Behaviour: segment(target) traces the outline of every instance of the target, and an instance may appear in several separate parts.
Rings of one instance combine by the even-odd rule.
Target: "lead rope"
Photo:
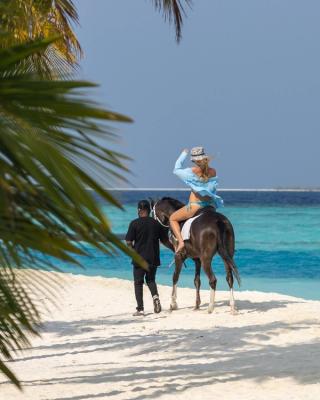
[[[175,258],[173,258],[173,259],[169,265],[168,264],[168,268],[172,267],[172,266],[175,262]],[[185,260],[184,262],[183,260],[183,264],[186,269],[187,267]]]

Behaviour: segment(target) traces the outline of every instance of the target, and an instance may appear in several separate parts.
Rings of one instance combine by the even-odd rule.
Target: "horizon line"
[[[320,188],[264,188],[223,188],[218,190],[218,192],[228,191],[232,191],[234,192],[238,191],[255,192],[320,192]],[[105,190],[116,191],[188,191],[191,189],[183,188],[104,188]],[[88,188],[88,190],[94,190],[89,188]]]

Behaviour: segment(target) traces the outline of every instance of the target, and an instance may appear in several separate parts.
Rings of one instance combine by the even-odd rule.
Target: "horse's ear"
[[[151,206],[151,210],[154,206],[155,204],[155,201],[153,199],[149,197],[149,201]]]

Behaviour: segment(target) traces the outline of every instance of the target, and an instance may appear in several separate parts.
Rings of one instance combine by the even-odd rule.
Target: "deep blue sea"
[[[309,299],[320,299],[320,192],[304,191],[220,191],[225,203],[225,208],[218,210],[229,218],[234,226],[236,238],[236,253],[235,257],[242,279],[242,284],[240,290],[252,290],[281,293]],[[97,197],[97,201],[111,222],[114,233],[124,234],[130,221],[136,217],[136,204],[138,200],[150,198],[157,199],[167,195],[187,202],[188,191],[179,191],[165,190],[163,191],[115,191],[114,195],[120,199],[124,206],[124,211],[114,208],[105,204]],[[112,257],[99,253],[93,249],[89,249],[91,256],[79,258],[86,269],[82,269],[63,263],[58,263],[58,267],[64,271],[79,274],[121,278],[132,280],[132,271],[131,260],[122,254]],[[162,265],[158,270],[157,281],[162,284],[171,285],[171,280],[173,269],[168,267],[173,258],[171,251],[161,247],[161,257]],[[188,259],[187,267],[182,270],[179,286],[184,287],[193,287],[193,281],[194,269],[192,261]],[[220,258],[216,256],[213,261],[213,267],[218,279],[218,290],[227,290],[223,264]],[[208,288],[206,276],[202,273],[202,288]]]

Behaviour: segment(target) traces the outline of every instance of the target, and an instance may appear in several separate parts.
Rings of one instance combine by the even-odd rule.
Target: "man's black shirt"
[[[155,220],[148,216],[146,217],[140,217],[132,221],[129,226],[128,231],[126,235],[126,241],[134,242],[133,248],[149,265],[156,266],[160,266],[159,244],[159,240],[165,239],[167,235],[167,231]],[[134,266],[136,264],[133,262]]]

